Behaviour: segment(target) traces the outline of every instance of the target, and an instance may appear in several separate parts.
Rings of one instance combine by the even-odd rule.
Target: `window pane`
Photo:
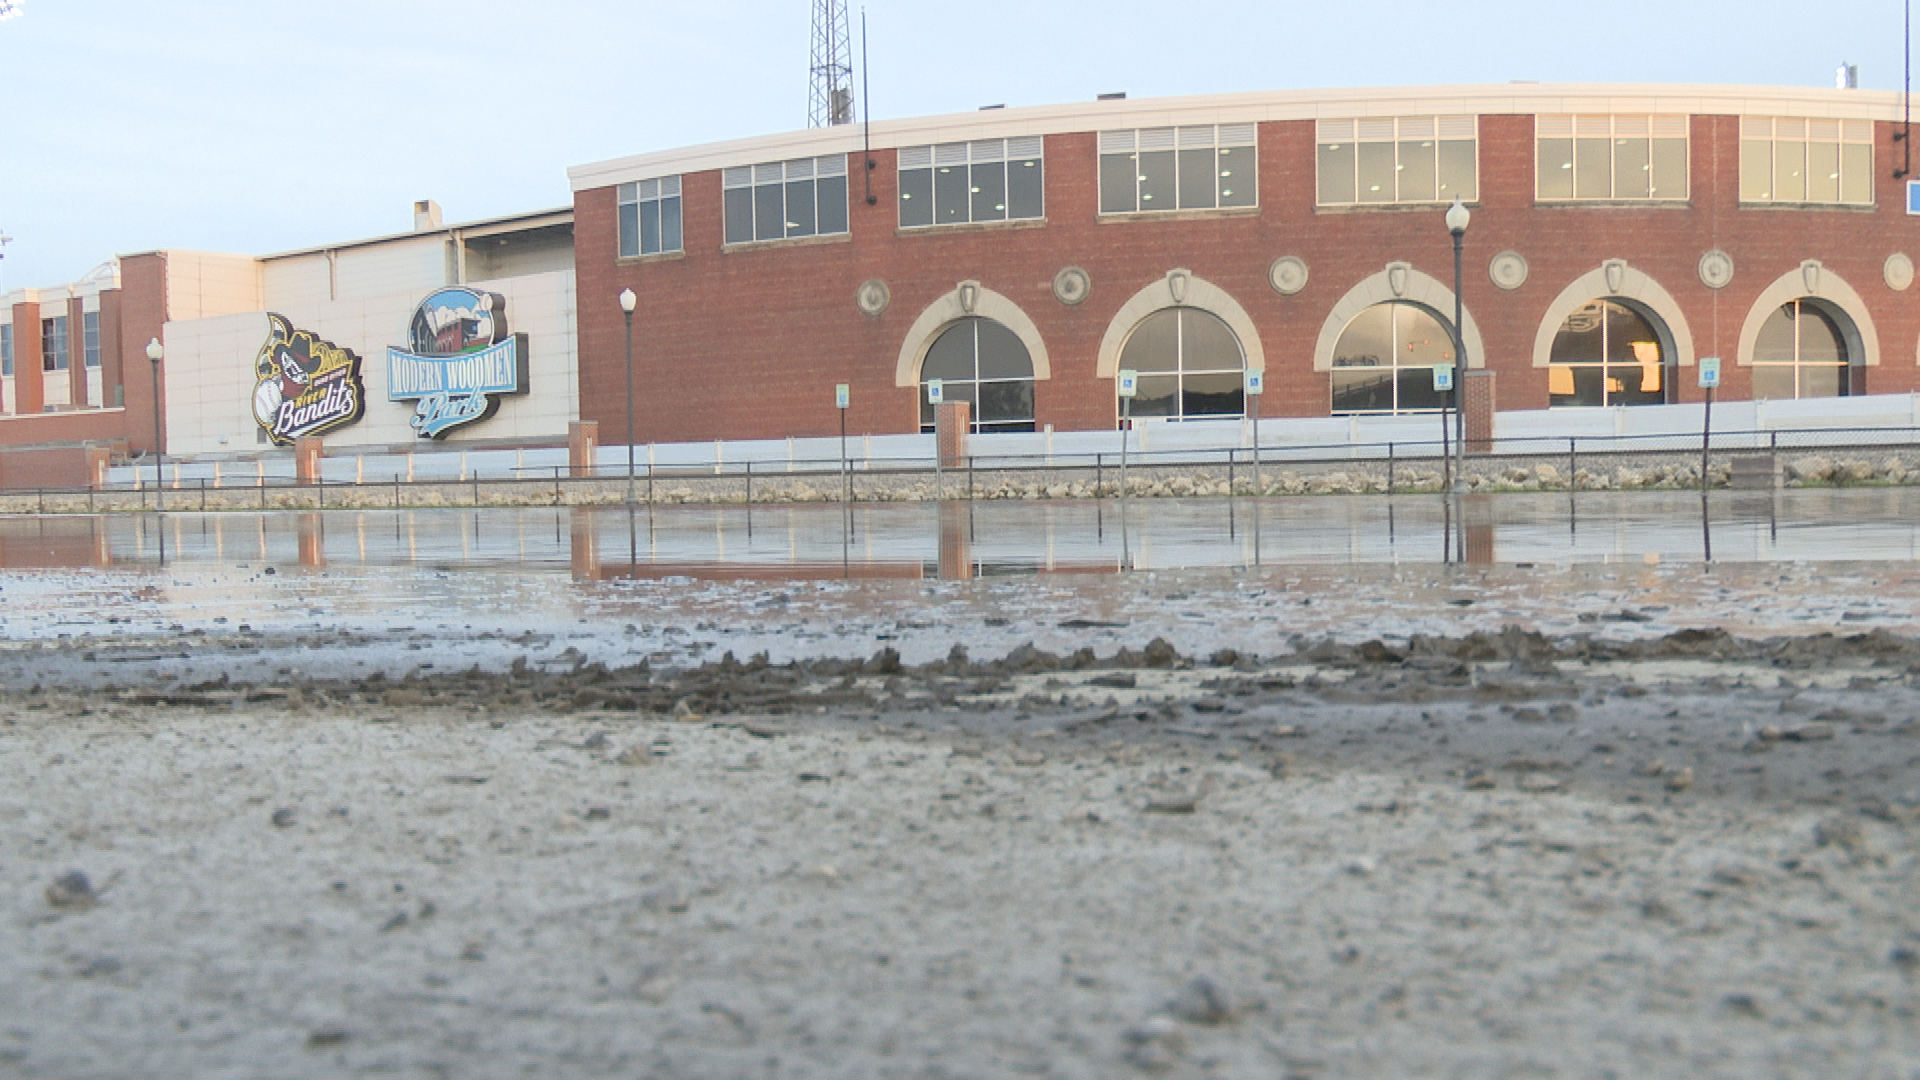
[[[785,196],[786,204],[785,235],[789,237],[802,237],[815,235],[817,231],[816,207],[814,191],[815,181],[808,179],[787,182]]]
[[[1178,377],[1174,375],[1141,376],[1137,381],[1135,397],[1131,406],[1131,414],[1136,417],[1177,416]]]
[[[1186,417],[1205,416],[1238,416],[1244,412],[1243,397],[1244,385],[1243,376],[1236,373],[1215,373],[1217,374],[1186,375],[1183,380],[1182,415]]]
[[[833,235],[849,233],[848,200],[848,178],[844,176],[834,177],[825,177],[817,181],[818,228],[820,235]]]
[[[627,203],[618,206],[618,248],[620,257],[632,257],[640,254],[639,217],[637,204]]]
[[[1742,140],[1740,152],[1740,201],[1755,202],[1770,201],[1773,197],[1772,142],[1764,140]]]
[[[1393,304],[1380,304],[1362,311],[1348,326],[1337,341],[1333,356],[1333,366],[1338,367],[1373,367],[1390,366],[1393,361],[1392,326]]]
[[[1642,349],[1646,362],[1633,365],[1616,365],[1609,367],[1608,374],[1611,381],[1608,397],[1608,405],[1639,405],[1664,403],[1665,397],[1663,383],[1664,369],[1660,362],[1660,354],[1656,343],[1652,349]]]
[[[978,422],[1002,425],[1022,421],[1031,423],[1034,418],[1034,383],[1030,380],[984,382],[979,385],[979,399]]]
[[[1137,192],[1137,169],[1134,153],[1100,155],[1100,213],[1120,213],[1133,212],[1138,209]]]
[[[904,227],[930,226],[934,221],[933,199],[933,182],[931,169],[915,169],[900,172],[900,224]]]
[[[1537,197],[1541,199],[1570,199],[1573,195],[1573,142],[1570,138],[1538,139]]]
[[[1755,364],[1774,362],[1791,363],[1796,359],[1795,336],[1795,304],[1789,303],[1776,310],[1767,317],[1757,334],[1754,355]]]
[[[1392,202],[1395,196],[1395,147],[1393,143],[1358,143],[1357,151],[1358,173],[1358,201],[1362,203]]]
[[[1799,380],[1798,397],[1806,398],[1847,396],[1846,380],[1847,370],[1845,366],[1824,364],[1810,365],[1803,364],[1799,369]]]
[[[1398,144],[1398,200],[1403,201],[1434,201],[1436,197],[1436,148],[1432,140],[1402,142]]]
[[[1035,219],[1044,216],[1044,190],[1043,177],[1044,171],[1041,159],[1036,158],[1007,163],[1008,209],[1007,217],[1015,219]]]
[[[1179,207],[1183,209],[1205,209],[1216,207],[1216,151],[1210,147],[1198,149],[1183,149],[1178,152],[1178,185]]]
[[[1688,195],[1687,154],[1687,139],[1657,139],[1652,141],[1651,166],[1652,182],[1651,197],[1658,199],[1686,199]]]
[[[724,191],[725,227],[725,241],[730,244],[754,240],[754,190],[750,188],[735,188]]]
[[[977,376],[975,365],[975,328],[981,320],[967,319],[955,324],[942,333],[930,348],[922,364],[921,381],[933,379],[973,381]]]
[[[971,199],[969,191],[968,172],[966,165],[941,166],[934,170],[934,219],[936,224],[966,223],[969,219]]]
[[[1550,363],[1593,362],[1603,360],[1605,353],[1605,302],[1596,300],[1585,305],[1570,314],[1557,331],[1550,353]]]
[[[779,239],[785,236],[785,215],[782,184],[770,184],[754,187],[754,237],[759,240]]]
[[[1158,371],[1175,372],[1178,367],[1178,311],[1173,308],[1157,312],[1143,320],[1132,332],[1123,348],[1118,367],[1144,372]]]
[[[1238,339],[1224,322],[1210,313],[1196,309],[1176,309],[1180,316],[1182,337],[1181,344],[1181,366],[1185,371],[1214,370],[1242,370],[1245,364]]]
[[[978,337],[978,361],[979,377],[984,379],[1033,378],[1033,369],[1029,351],[1021,341],[1010,329],[999,323],[988,319],[975,319]]]
[[[1394,314],[1395,346],[1396,364],[1400,366],[1415,365],[1429,367],[1437,363],[1452,363],[1454,358],[1450,326],[1427,311],[1411,304],[1400,303],[1389,305]]]
[[[1392,369],[1373,369],[1356,368],[1332,371],[1332,411],[1336,413],[1392,411],[1393,406],[1394,375]]]
[[[1659,340],[1655,329],[1640,313],[1619,302],[1607,302],[1606,307],[1607,329],[1607,360],[1616,363],[1640,364],[1650,356],[1657,362],[1659,355]]]
[[[1142,152],[1138,156],[1140,167],[1140,209],[1144,211],[1153,210],[1169,210],[1177,208],[1175,151]]]
[[[1321,144],[1318,150],[1318,202],[1323,205],[1336,205],[1355,202],[1355,151],[1353,143]]]
[[[1647,199],[1651,192],[1651,153],[1650,140],[1643,138],[1614,139],[1613,148],[1614,164],[1613,197],[1619,199]]]
[[[641,243],[640,248],[642,254],[655,254],[661,251],[660,219],[658,200],[645,202],[640,205],[641,215]]]
[[[1872,194],[1873,172],[1873,146],[1864,144],[1847,144],[1842,147],[1842,178],[1841,201],[1851,204],[1870,204],[1873,200]]]
[[[1219,149],[1218,160],[1220,195],[1220,205],[1224,207],[1254,206],[1257,202],[1257,155],[1252,147],[1231,147]]]
[[[1847,358],[1846,348],[1839,328],[1826,313],[1806,302],[1799,304],[1799,317],[1797,321],[1799,360],[1804,364],[1843,364]]]
[[[1399,392],[1395,406],[1396,410],[1418,410],[1437,409],[1451,402],[1452,393],[1434,390],[1432,367],[1404,368],[1397,369],[1395,381]]]
[[[1611,161],[1611,139],[1580,138],[1575,140],[1575,197],[1582,199],[1611,199],[1612,166]]]
[[[1471,202],[1477,200],[1476,142],[1471,140],[1449,140],[1440,142],[1438,149],[1438,162],[1439,200],[1449,201],[1456,197],[1464,201]]]
[[[1806,147],[1808,157],[1806,175],[1808,201],[1823,203],[1837,203],[1840,198],[1840,144],[1832,142],[1809,142]]]
[[[1774,164],[1773,197],[1774,201],[1801,202],[1806,200],[1805,167],[1805,142],[1795,140],[1776,140],[1774,144]]]
[[[1753,397],[1757,400],[1789,400],[1795,398],[1794,366],[1789,364],[1767,365],[1756,364],[1752,369]]]
[[[972,220],[976,222],[1006,220],[1007,216],[1006,168],[1002,162],[975,163],[971,168],[972,192]]]
[[[661,215],[662,251],[677,252],[683,250],[683,239],[681,209],[681,197],[676,196],[660,200]]]

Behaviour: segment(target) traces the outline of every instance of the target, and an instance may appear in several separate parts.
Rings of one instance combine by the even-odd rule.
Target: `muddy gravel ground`
[[[1889,633],[1748,640],[1696,629],[1630,643],[1509,632],[1387,642],[1303,644],[1285,655],[1183,657],[1162,641],[1111,654],[1040,652],[904,666],[891,650],[857,661],[721,662],[681,671],[575,666],[418,677],[6,690],[0,697],[0,1075],[24,1077],[997,1077],[1920,1078],[1920,642]]]

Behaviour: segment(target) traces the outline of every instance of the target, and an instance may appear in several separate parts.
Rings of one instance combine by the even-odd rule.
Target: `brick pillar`
[[[299,565],[303,567],[320,567],[325,565],[324,534],[324,516],[316,511],[297,514],[296,525],[298,557]]]
[[[936,436],[940,463],[943,468],[963,467],[968,453],[967,438],[970,421],[970,403],[962,401],[941,404],[935,408]]]
[[[1496,372],[1481,369],[1468,371],[1462,381],[1466,444],[1464,449],[1468,453],[1486,453],[1491,452],[1496,408]]]
[[[109,445],[88,445],[86,449],[86,466],[89,485],[97,489],[107,484],[108,472],[113,456],[113,448]]]
[[[13,305],[15,375],[13,412],[23,415],[41,413],[44,405],[40,305],[36,302],[26,302]]]
[[[304,437],[295,439],[294,450],[297,482],[303,485],[317,484],[321,476],[321,463],[324,456],[324,444],[322,439],[317,437]]]
[[[598,421],[593,421],[570,422],[568,430],[568,441],[570,476],[584,477],[593,475],[598,444]]]

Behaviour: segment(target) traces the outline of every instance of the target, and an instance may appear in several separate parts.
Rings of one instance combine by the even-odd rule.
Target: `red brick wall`
[[[19,415],[39,414],[44,406],[42,371],[42,335],[40,305],[36,303],[20,303],[13,306],[15,374],[13,412]]]
[[[150,452],[154,443],[153,401],[155,391],[151,365],[144,351],[149,341],[161,335],[166,318],[165,253],[121,257],[121,285],[119,305],[118,360],[121,377],[125,386],[126,436],[134,452]]]
[[[621,316],[616,295],[629,286],[640,296],[635,323],[636,432],[642,442],[836,433],[832,387],[851,382],[850,434],[917,431],[916,392],[892,384],[904,333],[923,309],[961,280],[973,279],[1021,304],[1047,343],[1053,378],[1036,385],[1037,422],[1065,430],[1109,427],[1115,417],[1111,382],[1093,377],[1099,344],[1118,306],[1177,266],[1225,289],[1250,313],[1266,351],[1268,416],[1325,416],[1330,408],[1328,375],[1312,370],[1312,349],[1330,310],[1351,287],[1398,259],[1450,285],[1452,244],[1437,207],[1321,210],[1315,206],[1314,123],[1291,121],[1259,125],[1260,212],[1098,222],[1096,142],[1091,133],[1047,137],[1046,225],[898,232],[895,153],[875,152],[874,206],[864,205],[860,154],[850,155],[851,237],[723,252],[720,178],[715,171],[686,175],[683,185],[685,256],[617,262],[614,189],[588,190],[575,197],[582,415],[616,440],[625,433]],[[1670,291],[1687,316],[1698,354],[1726,357],[1723,398],[1745,398],[1752,382],[1734,360],[1740,328],[1760,290],[1807,258],[1818,259],[1862,294],[1879,333],[1882,363],[1864,376],[1870,394],[1919,390],[1920,305],[1881,282],[1881,262],[1895,250],[1920,257],[1920,221],[1905,216],[1902,186],[1888,176],[1897,151],[1889,125],[1877,125],[1877,209],[1738,208],[1738,120],[1697,116],[1691,124],[1691,204],[1671,207],[1535,206],[1533,118],[1485,115],[1480,122],[1480,199],[1467,235],[1463,293],[1499,379],[1502,409],[1538,409],[1548,405],[1546,373],[1531,366],[1534,337],[1549,305],[1567,282],[1621,257]],[[1281,297],[1266,282],[1269,264],[1283,253],[1305,258],[1312,277],[1303,293]],[[1489,258],[1510,248],[1527,257],[1531,274],[1522,289],[1504,293],[1487,280]],[[1716,293],[1697,279],[1698,258],[1713,247],[1729,251],[1737,265],[1733,284]],[[1051,296],[1051,277],[1067,264],[1088,270],[1092,295],[1074,308]],[[887,281],[893,300],[884,316],[868,318],[854,306],[855,288],[869,276]],[[1679,400],[1698,400],[1690,372],[1681,371]]]

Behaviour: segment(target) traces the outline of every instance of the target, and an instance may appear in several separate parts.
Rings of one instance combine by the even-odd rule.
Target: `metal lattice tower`
[[[812,0],[811,87],[809,109],[809,127],[821,127],[853,123],[854,117],[853,72],[848,4],[843,0]]]

